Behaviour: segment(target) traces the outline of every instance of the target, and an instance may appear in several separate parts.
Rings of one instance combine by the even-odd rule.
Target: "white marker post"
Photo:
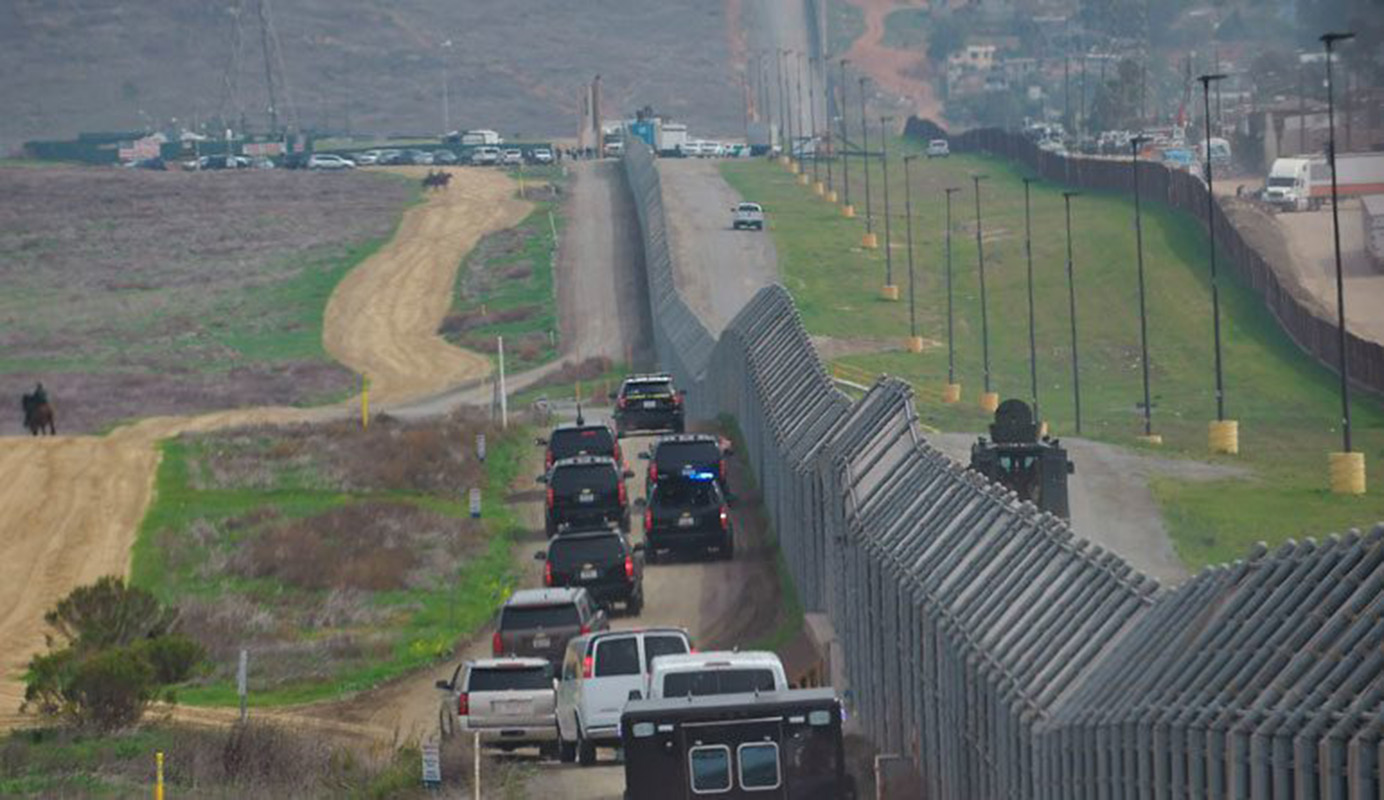
[[[498,341],[499,387],[499,401],[500,405],[502,429],[507,429],[507,400],[505,382],[505,360],[503,336],[496,337]]]
[[[241,723],[245,723],[248,715],[248,650],[243,648],[239,652],[237,675],[237,689],[239,698]]]
[[[479,732],[475,732],[473,742],[474,764],[473,787],[474,785],[474,800],[481,800],[481,745]]]
[[[481,497],[481,490],[478,488],[471,488],[469,492],[469,510],[471,518],[478,519],[482,516]]]
[[[476,452],[478,460],[483,463],[486,458],[486,436],[483,432],[476,435]]]
[[[440,747],[436,739],[431,739],[422,744],[421,748],[422,768],[422,781],[424,786],[430,789],[436,789],[441,786],[442,779],[440,757]]]

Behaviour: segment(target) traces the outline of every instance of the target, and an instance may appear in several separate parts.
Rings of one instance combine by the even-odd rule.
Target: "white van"
[[[789,687],[784,668],[778,655],[767,651],[716,651],[712,652],[660,656],[651,665],[645,693],[645,699],[712,696],[725,694],[786,691]]]
[[[569,763],[575,759],[583,766],[595,764],[597,746],[618,746],[620,738],[619,723],[621,713],[631,694],[642,695],[653,660],[690,653],[692,649],[690,637],[685,629],[669,627],[600,632],[576,637],[569,642],[563,661],[557,697],[557,720],[560,760]]]
[[[492,166],[500,163],[502,156],[501,150],[497,147],[489,146],[476,147],[471,153],[470,158],[471,164],[481,166]]]

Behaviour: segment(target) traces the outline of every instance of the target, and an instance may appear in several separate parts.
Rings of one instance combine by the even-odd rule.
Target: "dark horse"
[[[422,186],[426,189],[446,189],[449,185],[452,176],[448,172],[430,170],[426,176],[422,179]]]
[[[22,399],[22,406],[24,413],[24,426],[35,436],[39,436],[46,428],[49,435],[56,435],[55,416],[51,404],[46,400],[31,394],[23,394]]]

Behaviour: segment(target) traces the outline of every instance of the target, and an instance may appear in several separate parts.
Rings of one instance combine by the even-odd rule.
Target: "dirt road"
[[[152,494],[159,439],[185,432],[248,424],[295,422],[351,412],[352,402],[341,407],[317,409],[269,408],[237,410],[185,418],[168,417],[145,420],[102,437],[0,438],[0,550],[6,557],[0,560],[0,729],[19,721],[14,713],[23,697],[19,674],[30,657],[44,646],[42,614],[71,589],[105,574],[124,574],[129,567],[129,551]],[[350,366],[373,378],[375,399],[401,399],[439,389],[452,382],[482,375],[489,366],[435,337],[436,326],[445,312],[454,275],[463,255],[485,232],[514,225],[523,217],[526,205],[512,199],[512,183],[497,171],[457,170],[453,188],[408,211],[395,240],[364,262],[339,286],[330,301],[324,333],[324,346]]]
[[[731,230],[731,208],[742,199],[722,178],[714,160],[684,159],[663,159],[658,162],[670,242],[673,252],[676,284],[689,304],[714,335],[718,335],[755,292],[777,280],[777,257],[772,238],[768,232]]]
[[[916,50],[895,49],[884,45],[885,21],[890,13],[900,8],[917,7],[910,4],[901,4],[894,0],[848,0],[863,11],[866,30],[845,55],[856,69],[864,71],[875,81],[880,91],[898,96],[906,105],[905,112],[936,121],[942,121],[942,106],[932,83],[932,66],[926,55]]]

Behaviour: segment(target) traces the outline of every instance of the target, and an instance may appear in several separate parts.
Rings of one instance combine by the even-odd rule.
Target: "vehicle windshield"
[[[473,668],[470,672],[467,685],[467,692],[505,691],[510,690],[537,690],[550,689],[552,685],[552,667],[545,664],[533,666],[495,667]]]
[[[1295,185],[1295,179],[1292,177],[1270,177],[1268,181],[1268,186],[1278,188],[1289,188]]]
[[[614,534],[592,538],[563,536],[552,541],[548,553],[548,560],[556,567],[563,568],[588,563],[608,563],[624,558],[624,547],[619,536]]]
[[[694,481],[674,480],[672,481],[660,481],[655,488],[654,499],[656,503],[664,507],[701,506],[717,504],[719,500],[713,481]]]
[[[559,605],[533,606],[516,606],[506,607],[503,612],[501,626],[501,630],[524,630],[538,628],[555,628],[568,626],[575,627],[580,625],[580,616],[574,604],[568,603]]]
[[[626,384],[624,392],[626,398],[635,399],[669,397],[672,393],[672,387],[671,380],[665,379],[661,380],[633,381]]]
[[[721,455],[719,446],[712,442],[669,442],[660,445],[654,455],[656,466],[660,473],[678,474],[685,466],[705,467],[713,470],[718,468]]]
[[[693,697],[756,692],[772,692],[775,687],[773,670],[765,668],[738,668],[734,669],[716,669],[700,671],[666,673],[663,680],[663,696],[668,698],[693,696]]]
[[[614,491],[617,481],[615,470],[608,464],[567,465],[553,470],[550,485],[556,494],[574,494],[585,488],[600,491]]]
[[[588,428],[566,429],[555,430],[550,437],[549,446],[555,460],[580,455],[614,455],[615,440],[609,429],[604,426],[595,426]]]

